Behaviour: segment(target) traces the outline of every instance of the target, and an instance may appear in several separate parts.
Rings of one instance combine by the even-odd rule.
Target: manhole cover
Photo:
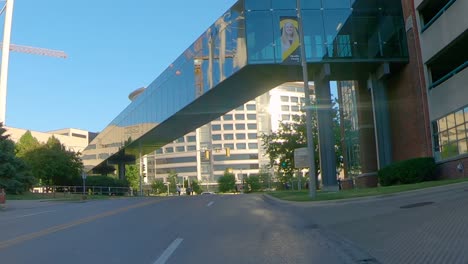
[[[409,205],[400,206],[400,208],[405,209],[411,208],[420,207],[432,204],[435,202],[419,202],[421,203],[407,204]]]

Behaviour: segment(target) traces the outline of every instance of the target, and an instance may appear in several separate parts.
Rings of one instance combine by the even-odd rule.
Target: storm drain
[[[399,207],[402,209],[406,209],[420,207],[432,204],[435,202],[421,202],[419,203],[415,203],[402,206]]]

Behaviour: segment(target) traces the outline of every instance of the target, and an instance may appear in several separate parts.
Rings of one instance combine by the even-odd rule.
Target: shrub
[[[433,180],[435,179],[435,175],[436,165],[433,157],[420,157],[422,158],[417,158],[396,162],[386,167],[379,170],[378,175],[379,181],[382,186],[387,186],[401,183],[402,184],[416,183],[419,182]]]
[[[95,186],[114,187],[128,187],[128,183],[125,181],[117,179],[112,177],[106,176],[88,176],[86,180],[86,185],[89,186]]]

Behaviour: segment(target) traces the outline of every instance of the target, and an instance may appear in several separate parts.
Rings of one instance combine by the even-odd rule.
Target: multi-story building
[[[415,14],[421,49],[420,56],[423,64],[424,76],[428,95],[429,119],[431,123],[433,143],[433,150],[434,156],[440,165],[441,175],[454,177],[460,175],[465,176],[464,167],[468,166],[468,53],[466,49],[468,45],[468,1],[464,0],[414,0]]]
[[[32,136],[42,143],[46,143],[52,136],[56,138],[68,149],[77,152],[81,152],[87,147],[89,143],[98,134],[89,132],[84,130],[71,128],[66,128],[68,129],[63,129],[45,132],[33,131],[29,130]],[[7,133],[14,142],[18,142],[20,139],[28,130],[24,129],[10,127],[6,127]]]
[[[145,182],[149,183],[155,179],[165,179],[172,170],[180,177],[195,179],[206,184],[216,184],[218,178],[223,175],[226,170],[232,171],[239,183],[244,177],[254,174],[258,174],[269,162],[262,145],[261,135],[269,133],[278,129],[280,122],[292,121],[292,116],[302,114],[301,107],[304,98],[303,83],[286,83],[242,105],[196,130],[185,135],[150,154],[143,157]]]

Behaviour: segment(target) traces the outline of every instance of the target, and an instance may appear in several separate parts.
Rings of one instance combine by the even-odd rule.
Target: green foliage
[[[278,179],[281,184],[291,181],[297,169],[294,166],[294,150],[298,148],[307,147],[307,139],[306,116],[304,115],[299,116],[293,116],[293,122],[281,122],[278,130],[268,135],[264,134],[261,136],[263,144],[270,161],[270,167],[276,167],[278,174]],[[342,156],[342,152],[341,137],[339,121],[339,112],[336,106],[332,109],[333,123],[333,132],[335,147],[335,154],[337,168],[341,167],[340,156]],[[312,111],[312,135],[314,148],[315,168],[316,168],[315,175],[317,175],[320,169],[319,158],[319,154],[317,120],[317,111]]]
[[[226,169],[223,176],[219,177],[218,181],[219,187],[219,191],[222,192],[230,192],[235,190],[235,176],[234,174],[229,172]]]
[[[167,192],[167,188],[162,180],[154,180],[152,184],[151,183],[152,192],[156,194],[159,194]]]
[[[8,135],[5,135],[6,129],[3,128],[3,124],[0,122],[0,188],[3,188],[9,193],[19,194],[30,189],[35,182],[35,178],[31,175],[29,170],[25,163],[20,159],[15,156],[15,146],[14,142],[10,140]]]
[[[195,192],[197,194],[201,194],[203,191],[197,180],[190,180],[190,187],[192,188],[193,192]],[[189,182],[186,178],[186,180],[184,180],[184,186],[189,186]]]
[[[32,151],[40,147],[41,145],[39,141],[35,138],[34,138],[29,130],[26,133],[21,136],[18,142],[15,146],[16,151],[16,155],[21,158],[25,156],[28,152]]]
[[[250,192],[252,192],[259,191],[261,188],[260,178],[258,176],[252,175],[246,178],[246,183],[248,187]]]
[[[273,181],[272,176],[269,170],[264,165],[260,170],[258,177],[259,177],[261,185],[261,188],[265,189],[270,188],[272,187]]]
[[[381,186],[387,186],[397,184],[419,183],[418,182],[434,180],[435,178],[436,165],[433,157],[423,157],[421,158],[417,158],[396,162],[378,171],[378,175],[379,181]]]
[[[169,189],[170,193],[175,193],[177,189],[178,181],[178,174],[173,170],[171,170],[168,175],[167,178],[167,182],[171,183],[170,184]]]
[[[199,181],[193,180],[191,183],[192,190],[197,194],[201,194],[203,191],[201,187],[198,182]]]
[[[105,176],[88,176],[86,179],[86,185],[89,186],[95,186],[114,187],[128,187],[128,183],[126,181],[118,179],[113,177]]]
[[[81,173],[83,166],[78,153],[67,150],[55,137],[51,137],[46,143],[25,153],[24,154],[23,158],[27,164],[31,167],[33,176],[41,180],[43,184],[50,185],[78,185],[81,181]]]
[[[139,166],[135,165],[125,165],[125,176],[129,186],[130,187],[134,190],[139,190]]]

